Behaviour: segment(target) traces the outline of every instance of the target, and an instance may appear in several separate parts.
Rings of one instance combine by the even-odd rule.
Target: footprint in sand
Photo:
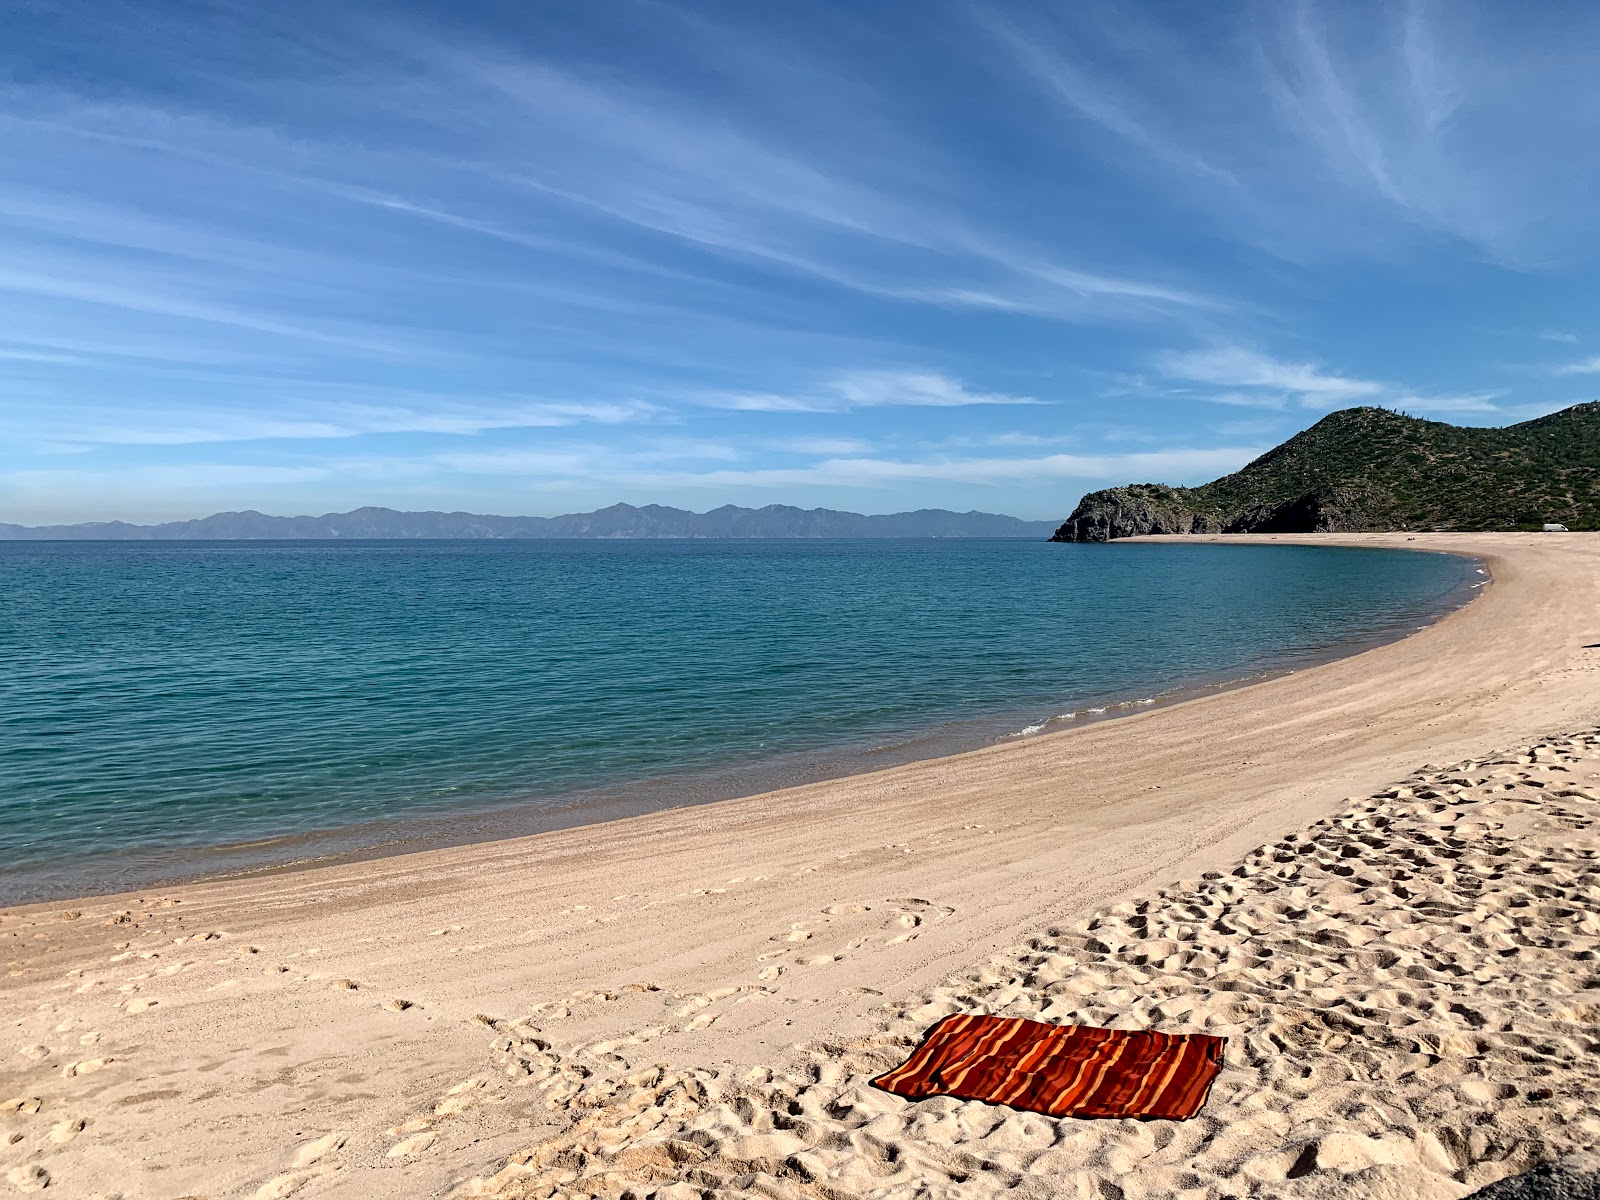
[[[311,1169],[284,1173],[264,1183],[256,1192],[254,1200],[284,1200],[298,1191],[313,1180],[332,1174],[335,1168],[330,1164],[323,1164]]]
[[[7,1181],[16,1191],[25,1193],[42,1191],[50,1185],[51,1176],[43,1166],[33,1165],[16,1167],[8,1171],[6,1177]]]
[[[341,1132],[332,1132],[301,1146],[296,1152],[291,1162],[291,1167],[300,1170],[320,1164],[331,1154],[343,1147],[349,1135]]]
[[[463,1081],[450,1088],[445,1095],[434,1107],[433,1112],[434,1117],[447,1116],[464,1111],[479,1102],[481,1097],[474,1094],[487,1086],[488,1076],[478,1075]]]
[[[386,1153],[386,1157],[393,1158],[406,1158],[413,1157],[427,1150],[437,1140],[437,1134],[431,1131],[426,1131],[408,1137],[391,1147]]]
[[[725,987],[701,994],[692,995],[688,998],[688,1002],[678,1009],[675,1015],[680,1018],[687,1017],[699,1011],[714,1002],[735,994],[742,989],[735,987]]]
[[[1506,812],[1481,802],[1500,795],[1474,763],[1394,793],[1395,804],[1352,803],[1339,815],[1247,856],[1240,867],[1145,893],[1038,934],[890,1006],[882,1029],[856,1045],[819,1047],[803,1071],[760,1068],[736,1084],[712,1071],[637,1073],[628,1062],[600,1062],[608,1043],[564,1050],[558,1066],[531,1037],[507,1050],[555,1110],[581,1116],[542,1161],[519,1162],[503,1181],[558,1194],[602,1194],[620,1163],[648,1163],[655,1195],[688,1198],[714,1189],[737,1195],[779,1163],[852,1194],[881,1193],[914,1175],[930,1194],[1127,1194],[1127,1200],[1166,1195],[1274,1194],[1304,1174],[1307,1192],[1348,1193],[1351,1173],[1373,1171],[1399,1195],[1452,1197],[1524,1166],[1530,1152],[1593,1144],[1594,1057],[1586,1051],[1600,1001],[1592,970],[1600,921],[1594,914],[1594,790],[1521,789]],[[1064,1023],[1209,1030],[1231,1039],[1207,1112],[1191,1123],[1062,1122],[939,1098],[908,1106],[864,1086],[886,1061],[902,1058],[928,1024],[951,1012],[973,1010]],[[817,935],[803,948],[773,935],[777,954],[796,963],[931,930],[953,911],[912,896],[850,910],[843,904],[794,927]],[[1443,822],[1432,796],[1460,781],[1477,792],[1452,798]],[[654,1101],[648,1126],[635,1123],[641,1089]],[[1478,1116],[1516,1112],[1515,1134]],[[1600,736],[1589,735],[1584,752],[1600,772]],[[1325,1125],[1308,1141],[1304,1112]],[[574,1053],[591,1054],[592,1069],[571,1063]]]

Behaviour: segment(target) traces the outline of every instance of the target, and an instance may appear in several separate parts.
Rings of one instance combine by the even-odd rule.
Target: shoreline
[[[0,875],[0,910],[216,882],[237,881],[548,834],[869,775],[917,762],[929,762],[1181,704],[1326,665],[1409,637],[1471,603],[1492,579],[1482,560],[1471,554],[1410,546],[1381,548],[1384,552],[1444,553],[1476,566],[1483,579],[1475,583],[1468,576],[1415,614],[1382,629],[1353,634],[1332,645],[1242,664],[1226,672],[1175,679],[1136,699],[1088,694],[1059,702],[1081,705],[1072,711],[1034,718],[1039,706],[940,722],[922,731],[897,734],[878,745],[875,738],[763,757],[759,760],[665,772],[653,778],[597,785],[557,794],[470,807],[464,810],[362,822],[342,827],[185,849],[183,865],[157,866],[149,848],[107,852],[64,870],[41,863]],[[114,880],[101,887],[85,886],[88,879],[117,867]],[[1028,719],[1025,728],[1007,728]]]
[[[1343,535],[1161,539],[1284,542],[1462,551],[1485,559],[1495,581],[1478,599],[1409,637],[1305,671],[1153,711],[838,780],[526,838],[243,879],[0,911],[0,937],[11,951],[3,1008],[29,1053],[0,1066],[0,1093],[40,1102],[0,1166],[46,1170],[71,1195],[117,1186],[129,1200],[194,1192],[208,1197],[486,1194],[508,1161],[544,1171],[537,1146],[573,1147],[641,1180],[681,1168],[637,1116],[675,1122],[673,1079],[712,1079],[731,1103],[806,1072],[850,1075],[853,1049],[894,1023],[924,1021],[913,1000],[1006,992],[996,952],[1173,881],[1226,872],[1256,848],[1327,821],[1400,779],[1596,725],[1600,651],[1592,598],[1600,588],[1600,535],[1452,535]],[[727,1160],[777,1167],[808,1154],[756,1120],[736,1150],[710,1125]],[[886,1115],[951,1116],[936,1100]],[[512,1196],[530,1177],[522,1170],[492,1186]],[[1250,1134],[1272,1150],[1282,1137],[1269,1122]],[[887,1134],[903,1156],[921,1132]],[[87,1122],[55,1143],[45,1133]]]

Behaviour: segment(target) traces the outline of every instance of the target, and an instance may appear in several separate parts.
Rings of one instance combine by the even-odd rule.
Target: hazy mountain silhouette
[[[1057,524],[973,511],[963,514],[934,508],[879,516],[774,504],[757,509],[728,505],[703,513],[656,505],[618,504],[592,512],[544,518],[480,515],[461,512],[404,512],[376,506],[318,516],[273,516],[254,511],[220,513],[198,519],[140,526],[118,521],[31,527],[0,523],[0,540],[208,540],[345,539],[639,538],[879,538],[1048,537]]]

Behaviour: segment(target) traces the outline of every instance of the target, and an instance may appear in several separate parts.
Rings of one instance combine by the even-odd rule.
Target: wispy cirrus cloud
[[[1488,4],[1224,0],[1212,6],[993,3],[929,7],[912,23],[873,7],[640,4],[621,22],[603,6],[562,4],[487,11],[468,23],[440,4],[212,6],[154,0],[86,22],[71,6],[23,5],[0,46],[0,470],[50,467],[60,495],[152,496],[200,457],[242,460],[213,476],[220,502],[231,477],[258,507],[280,494],[307,508],[347,487],[428,480],[430,503],[509,510],[518,487],[587,497],[585,477],[640,500],[756,488],[792,501],[848,500],[856,487],[895,492],[885,505],[941,504],[974,488],[1037,511],[1069,505],[1071,487],[1190,469],[1097,455],[1144,437],[1186,456],[1259,438],[1225,428],[1292,430],[1329,407],[1367,403],[1495,421],[1564,397],[1563,378],[1600,374],[1568,324],[1592,307],[1590,195],[1600,188],[1600,158],[1583,148],[1600,111],[1591,66],[1600,15],[1575,6],[1537,20]],[[1484,360],[1464,332],[1488,329],[1567,347],[1573,361],[1528,370]],[[316,477],[248,475],[252,462]]]
[[[575,482],[628,479],[642,471],[661,468],[664,464],[695,464],[735,462],[745,458],[748,452],[729,442],[710,439],[676,437],[652,439],[647,445],[609,446],[590,441],[566,443],[562,445],[455,451],[415,460],[428,466],[470,474],[531,474],[544,476],[546,484],[562,477]]]
[[[117,412],[83,413],[69,423],[52,420],[50,415],[14,410],[9,417],[0,417],[0,430],[10,429],[11,436],[45,441],[59,449],[64,446],[173,446],[273,440],[313,441],[357,438],[374,434],[435,434],[470,437],[487,431],[647,423],[662,412],[658,406],[640,401],[594,402],[533,401],[516,397],[470,399],[402,393],[386,402],[355,403],[343,398],[310,404],[298,398],[277,404],[272,412],[255,409],[229,412],[220,408],[146,413],[136,425]]]
[[[1220,301],[1172,281],[1063,260],[1059,250],[973,221],[961,191],[928,145],[878,123],[879,155],[827,152],[804,127],[791,123],[747,129],[729,112],[612,79],[603,82],[542,62],[478,47],[453,51],[436,60],[452,78],[456,117],[468,126],[483,119],[484,103],[474,93],[488,91],[494,108],[510,107],[540,151],[509,171],[491,164],[474,168],[494,180],[645,230],[809,276],[872,296],[944,307],[999,308],[1092,323],[1172,309],[1219,307]],[[811,95],[807,117],[859,121],[859,112],[834,112],[825,92]]]
[[[1503,393],[1497,392],[1470,393],[1455,395],[1421,395],[1399,392],[1385,402],[1388,406],[1413,414],[1453,415],[1458,414],[1503,414],[1503,408],[1496,402]]]
[[[1324,5],[1264,2],[1211,6],[1204,37],[1151,10],[1093,2],[1023,15],[984,9],[978,22],[1028,86],[1069,120],[1075,143],[1121,172],[1182,181],[1186,196],[1218,226],[1297,262],[1339,251],[1385,254],[1420,235],[1456,238],[1495,260],[1521,268],[1588,255],[1587,239],[1573,237],[1583,216],[1582,196],[1600,180],[1600,164],[1563,149],[1596,114],[1596,102],[1580,88],[1595,27],[1589,13],[1539,29],[1492,5],[1426,3]]]
[[[926,407],[947,408],[998,405],[1037,405],[1047,403],[1033,397],[977,391],[945,373],[925,371],[873,370],[850,372],[830,380],[811,391],[797,394],[735,393],[712,394],[697,398],[704,406],[741,411],[811,413],[845,412],[862,408],[899,407]]]
[[[1195,399],[1232,406],[1282,409],[1292,403],[1302,408],[1327,409],[1362,403],[1387,406],[1415,413],[1496,413],[1494,401],[1501,393],[1490,391],[1460,394],[1426,394],[1396,384],[1342,374],[1315,362],[1282,360],[1243,346],[1216,346],[1195,350],[1162,352],[1153,362],[1159,374],[1182,385]],[[1222,391],[1195,391],[1189,386],[1196,383],[1221,386]]]
[[[763,448],[793,455],[819,456],[858,455],[869,451],[874,447],[871,442],[860,438],[820,436],[770,439],[761,444]]]
[[[690,441],[619,454],[594,444],[549,451],[450,454],[431,460],[436,466],[472,474],[519,474],[537,470],[550,487],[565,479],[571,487],[591,487],[596,480],[637,488],[653,486],[718,490],[815,486],[831,488],[885,488],[909,481],[945,482],[984,486],[1013,485],[1019,480],[1053,481],[1125,478],[1197,481],[1232,471],[1263,452],[1260,446],[1161,449],[1124,453],[1059,453],[1042,455],[980,456],[942,455],[921,459],[834,455],[802,465],[730,467],[705,464],[745,457],[736,446]]]
[[[1253,389],[1257,394],[1294,396],[1303,402],[1309,400],[1336,402],[1379,396],[1387,390],[1384,385],[1375,381],[1340,375],[1313,363],[1283,361],[1240,346],[1223,346],[1197,350],[1163,352],[1155,361],[1156,369],[1168,377],[1218,385],[1233,389]],[[1229,392],[1221,402],[1243,403],[1243,393]]]
[[[322,464],[191,463],[180,465],[155,464],[128,469],[138,482],[154,488],[176,491],[213,491],[219,488],[272,486],[321,482],[333,478],[338,472],[338,468]],[[104,488],[108,480],[102,472],[82,469],[30,469],[0,475],[0,486],[25,491]]]
[[[716,489],[815,486],[833,488],[891,488],[908,482],[927,481],[991,487],[1015,485],[1018,480],[1035,482],[1152,479],[1176,482],[1196,482],[1235,470],[1261,453],[1265,447],[1234,447],[1162,450],[1122,454],[1056,454],[1037,456],[950,457],[914,461],[882,458],[832,458],[802,467],[738,469],[664,473],[643,477],[662,486]]]

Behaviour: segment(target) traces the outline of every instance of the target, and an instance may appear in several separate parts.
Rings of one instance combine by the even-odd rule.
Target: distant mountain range
[[[1589,402],[1531,421],[1500,428],[1457,427],[1369,406],[1334,412],[1236,472],[1194,489],[1142,483],[1087,494],[1051,540],[1078,543],[1152,533],[1538,529],[1545,522],[1564,524],[1571,529],[1600,529],[1600,402]]]
[[[280,517],[253,511],[219,513],[199,519],[141,526],[118,521],[32,527],[0,523],[0,540],[177,540],[581,538],[594,539],[857,538],[1046,538],[1056,524],[974,511],[961,513],[938,509],[878,515],[774,505],[754,509],[728,505],[703,513],[656,505],[617,504],[594,512],[550,517],[517,517],[435,512],[403,512],[377,506],[318,516]]]

